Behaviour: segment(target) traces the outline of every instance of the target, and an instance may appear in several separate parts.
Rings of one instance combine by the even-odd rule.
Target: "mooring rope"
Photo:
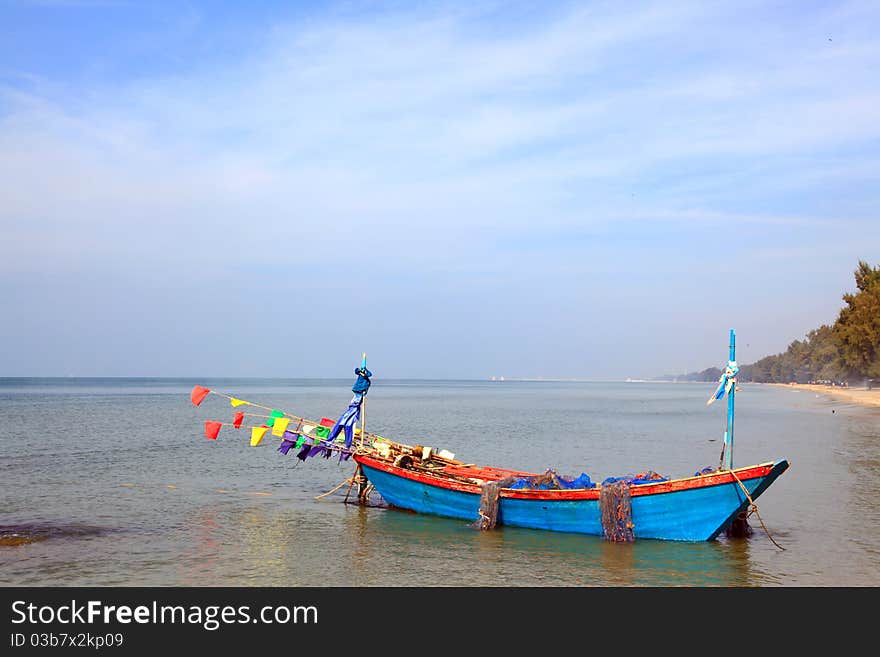
[[[345,480],[337,486],[323,494],[316,496],[315,499],[320,499],[331,494],[336,491],[342,488],[345,484],[354,482],[352,478],[350,478]]]
[[[785,551],[785,549],[775,541],[770,533],[767,529],[763,521],[758,512],[758,508],[756,504],[753,500],[748,490],[737,476],[733,470],[728,470],[733,477],[741,487],[751,506],[749,510],[748,515],[753,513],[757,516],[762,527],[772,543],[781,550]]]

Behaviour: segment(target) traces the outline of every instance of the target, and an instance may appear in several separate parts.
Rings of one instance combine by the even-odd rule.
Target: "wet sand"
[[[880,389],[877,388],[869,390],[863,387],[845,387],[810,384],[782,384],[776,383],[774,384],[761,384],[764,385],[771,385],[800,390],[808,390],[823,394],[847,402],[865,406],[880,406]]]

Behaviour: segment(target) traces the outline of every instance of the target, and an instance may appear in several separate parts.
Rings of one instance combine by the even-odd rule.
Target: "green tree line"
[[[803,340],[796,340],[790,344],[785,352],[765,357],[751,364],[741,365],[738,380],[750,382],[786,383],[832,382],[861,383],[867,380],[880,380],[880,266],[873,268],[861,259],[855,272],[856,292],[843,294],[844,305],[833,325],[823,325],[810,331]],[[696,381],[716,381],[722,375],[719,368],[713,367],[702,371],[673,377],[665,376],[660,378]]]

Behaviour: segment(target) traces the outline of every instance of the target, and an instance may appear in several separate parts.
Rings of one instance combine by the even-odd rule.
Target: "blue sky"
[[[567,377],[599,380],[648,377],[724,364],[729,327],[737,329],[740,363],[777,353],[818,325],[834,321],[859,259],[880,265],[880,39],[880,6],[873,2],[419,3],[223,3],[0,0],[0,350],[0,376],[347,376],[365,350],[377,378]]]

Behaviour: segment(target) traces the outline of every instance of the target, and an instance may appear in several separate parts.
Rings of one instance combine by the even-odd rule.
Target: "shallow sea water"
[[[211,394],[199,408],[191,405],[188,394],[194,384],[310,418],[338,417],[351,397],[349,380],[0,379],[0,585],[9,586],[690,586],[877,586],[880,582],[880,411],[834,401],[815,393],[772,386],[742,385],[737,397],[735,466],[786,458],[792,466],[758,499],[759,515],[782,550],[773,545],[753,515],[753,537],[691,544],[648,540],[616,545],[595,537],[505,527],[481,533],[462,521],[342,503],[346,490],[315,500],[351,475],[353,463],[280,455],[271,434],[256,448],[249,447],[249,433],[224,426],[216,442],[203,438],[204,420],[231,421],[233,411],[227,400]],[[367,429],[403,442],[448,449],[466,462],[540,472],[550,467],[565,475],[589,474],[594,481],[649,470],[676,478],[718,463],[726,416],[725,402],[706,407],[713,384],[437,381],[376,381],[368,395]]]

